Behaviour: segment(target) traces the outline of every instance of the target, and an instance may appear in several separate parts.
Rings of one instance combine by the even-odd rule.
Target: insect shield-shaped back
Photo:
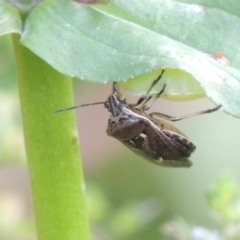
[[[121,142],[135,153],[144,157],[151,162],[161,166],[174,167],[188,167],[192,165],[191,161],[187,159],[195,149],[195,145],[188,140],[181,132],[169,124],[159,120],[154,119],[144,112],[144,111],[134,107],[113,94],[106,100],[105,106],[110,113],[107,130],[107,134],[115,138]]]

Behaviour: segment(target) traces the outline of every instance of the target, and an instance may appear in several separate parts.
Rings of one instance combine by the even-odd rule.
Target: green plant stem
[[[38,239],[41,240],[82,240],[89,239],[89,234],[82,168],[79,160],[80,156],[76,125],[73,111],[56,114],[52,112],[59,108],[73,105],[72,83],[70,78],[63,75],[58,72],[37,56],[19,43],[19,37],[13,34],[13,40],[19,83],[19,89],[21,104],[24,129],[25,145],[27,154],[31,183]]]

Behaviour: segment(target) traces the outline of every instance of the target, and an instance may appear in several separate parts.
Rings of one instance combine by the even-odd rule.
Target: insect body
[[[130,104],[121,98],[121,94],[116,83],[113,83],[113,88],[112,93],[105,102],[102,102],[82,105],[57,111],[57,112],[90,105],[103,104],[107,108],[110,113],[107,129],[107,134],[115,138],[121,142],[127,147],[137,154],[142,156],[151,162],[161,166],[172,167],[188,167],[192,165],[191,161],[188,159],[196,147],[192,142],[187,139],[187,137],[176,128],[162,120],[162,118],[172,121],[177,121],[189,117],[201,114],[209,113],[217,110],[220,106],[216,107],[216,108],[192,114],[179,118],[172,117],[158,112],[154,112],[149,114],[145,113],[152,105],[147,106],[151,99],[154,102],[164,91],[166,86],[165,84],[159,93],[152,97],[149,94],[154,85],[160,80],[164,72],[164,69],[159,77],[153,82],[146,94],[139,98],[138,102],[135,104]]]
[[[107,134],[119,140],[126,146],[139,155],[144,157],[153,163],[163,166],[180,167],[187,167],[192,165],[188,158],[195,149],[195,145],[188,140],[181,132],[172,126],[160,120],[154,120],[138,110],[132,108],[128,105],[123,104],[116,99],[114,95],[108,98],[112,98],[111,102],[114,101],[114,109],[117,114],[113,115],[110,108],[108,108],[111,113],[109,118],[107,130]]]
[[[105,107],[110,111],[110,116],[108,121],[107,134],[115,138],[121,142],[135,153],[144,157],[151,162],[161,166],[176,167],[187,167],[191,166],[191,161],[188,159],[196,147],[193,143],[188,140],[184,134],[174,127],[161,120],[155,118],[144,111],[145,104],[140,108],[122,101],[118,96],[113,94],[106,100]]]

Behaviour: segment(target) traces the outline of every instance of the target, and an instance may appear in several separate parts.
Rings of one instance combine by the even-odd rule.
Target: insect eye
[[[107,102],[105,102],[104,105],[105,108],[109,108],[109,103]]]

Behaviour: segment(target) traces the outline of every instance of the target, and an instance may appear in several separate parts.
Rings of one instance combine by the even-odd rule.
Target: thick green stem
[[[38,239],[41,240],[82,240],[89,239],[89,234],[82,168],[81,170],[79,147],[74,112],[72,111],[54,115],[53,111],[59,108],[70,106],[73,104],[73,96],[71,79],[61,74],[55,70],[45,62],[29,50],[20,45],[18,36],[14,35],[13,42],[15,51],[19,82],[19,88],[23,120],[26,151],[28,160],[36,222]]]

